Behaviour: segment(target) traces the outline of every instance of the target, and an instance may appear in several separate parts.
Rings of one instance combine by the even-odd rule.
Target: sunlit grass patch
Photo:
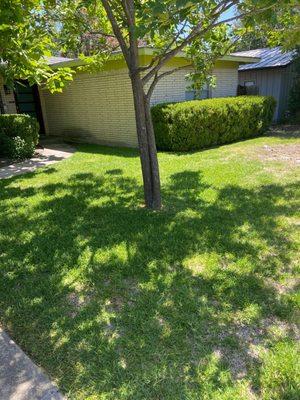
[[[269,162],[273,170],[266,172],[264,160],[247,157],[266,145],[289,145],[300,141],[295,137],[273,137],[269,136],[195,153],[183,154],[159,153],[162,180],[163,210],[154,213],[142,207],[143,195],[139,158],[135,150],[82,145],[70,159],[33,173],[0,182],[0,321],[22,348],[56,380],[61,390],[72,399],[172,399],[243,400],[296,399],[298,366],[295,358],[299,302],[298,236],[299,184],[295,170],[284,171],[284,161]]]

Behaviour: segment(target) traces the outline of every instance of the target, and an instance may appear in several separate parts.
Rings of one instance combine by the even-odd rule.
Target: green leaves
[[[31,157],[34,154],[35,148],[38,142],[39,132],[39,125],[36,119],[28,115],[18,114],[5,114],[0,116],[0,155],[19,160]]]
[[[195,69],[195,73],[190,75],[191,85],[196,88],[207,82],[212,83],[211,68],[218,57],[231,51],[231,44],[237,40],[241,41],[253,30],[258,31],[272,45],[282,44],[288,49],[300,42],[300,25],[299,0],[239,0],[233,5],[232,0],[143,0],[135,2],[134,24],[129,21],[125,5],[126,2],[110,1],[110,6],[116,22],[126,44],[129,49],[129,36],[133,37],[138,43],[155,48],[156,60],[163,59],[169,51],[184,50]],[[5,64],[0,67],[8,84],[12,84],[15,78],[27,79],[31,82],[46,83],[51,91],[62,90],[64,84],[72,78],[74,72],[66,71],[52,71],[46,63],[45,57],[51,54],[60,54],[72,57],[85,57],[85,69],[100,70],[113,51],[119,47],[101,0],[49,0],[42,2],[38,0],[3,0],[0,5],[0,39],[1,57]],[[229,16],[234,16],[243,23],[237,27],[220,22]]]
[[[292,49],[300,44],[300,15],[299,0],[286,0],[279,2],[271,0],[266,0],[261,2],[253,2],[252,7],[265,7],[264,12],[253,12],[243,18],[234,30],[241,43],[238,47],[240,49],[247,48],[264,47],[268,46],[272,47],[277,46],[281,46],[286,49]],[[250,11],[251,1],[244,4],[241,1],[239,7],[240,12]]]
[[[219,98],[204,100],[198,100],[180,103],[173,103],[157,105],[152,108],[152,115],[157,145],[159,149],[171,151],[192,151],[211,146],[218,145],[256,136],[263,134],[271,122],[275,108],[276,102],[272,97],[252,96],[239,96],[241,97]]]
[[[62,91],[64,87],[67,82],[72,80],[74,72],[75,71],[70,68],[64,67],[66,68],[60,68],[52,73],[52,70],[49,74],[45,84],[46,84],[47,87],[52,93],[57,92],[62,92]]]
[[[41,6],[41,2],[37,0],[13,1],[4,0],[0,6],[0,38],[1,58],[4,64],[1,71],[7,83],[12,85],[15,79],[19,78],[24,79],[28,79],[33,82],[40,82],[42,78],[46,76],[46,71],[50,73],[44,57],[51,54],[51,50],[54,46],[54,38],[48,34],[45,22],[43,10]]]

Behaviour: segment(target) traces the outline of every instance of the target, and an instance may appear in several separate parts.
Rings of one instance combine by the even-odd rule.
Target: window
[[[185,100],[188,101],[198,99],[205,99],[209,98],[209,87],[207,83],[201,90],[186,90],[185,95]]]
[[[244,86],[246,90],[246,94],[249,95],[258,95],[259,93],[259,89],[256,85],[256,82],[254,81],[244,81]]]

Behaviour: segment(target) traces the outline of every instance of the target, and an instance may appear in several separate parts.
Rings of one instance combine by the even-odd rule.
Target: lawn
[[[204,151],[186,154],[159,153],[164,209],[159,212],[149,212],[144,208],[138,155],[134,150],[82,145],[70,159],[26,175],[0,181],[0,320],[5,328],[22,348],[56,381],[60,388],[70,399],[107,400],[143,399],[232,400],[297,400],[300,395],[300,369],[297,345],[297,319],[299,315],[299,267],[297,235],[299,203],[299,185],[296,160],[300,145],[300,135],[278,131],[267,136]]]

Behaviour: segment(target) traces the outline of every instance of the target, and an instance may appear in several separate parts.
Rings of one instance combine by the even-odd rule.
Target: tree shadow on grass
[[[214,398],[219,391],[239,390],[234,381],[245,377],[251,382],[253,390],[260,390],[256,356],[250,352],[255,340],[262,344],[269,340],[269,331],[264,328],[270,315],[282,317],[291,311],[273,288],[266,283],[266,278],[279,276],[284,266],[288,266],[293,245],[278,224],[278,218],[292,216],[296,208],[295,203],[281,201],[292,198],[295,185],[270,185],[253,190],[231,185],[217,190],[202,182],[199,172],[186,171],[172,175],[168,184],[163,185],[165,208],[162,212],[150,212],[139,206],[142,202],[142,189],[135,179],[126,177],[121,170],[112,168],[100,177],[89,173],[73,174],[67,181],[19,190],[4,183],[0,193],[4,200],[18,195],[20,203],[36,198],[26,211],[7,212],[4,201],[0,204],[1,222],[1,279],[0,284],[1,318],[18,343],[57,381],[62,390],[73,398],[88,398],[149,399]],[[210,201],[202,199],[201,193],[208,189],[216,190],[216,197]],[[239,319],[249,310],[256,310],[249,323]]]
[[[127,158],[136,158],[138,154],[138,150],[136,148],[124,147],[101,146],[96,146],[92,144],[80,144],[79,151],[85,153],[89,153],[95,155],[99,154],[104,155],[111,155],[115,157],[119,157],[118,156],[122,157],[122,159]]]

